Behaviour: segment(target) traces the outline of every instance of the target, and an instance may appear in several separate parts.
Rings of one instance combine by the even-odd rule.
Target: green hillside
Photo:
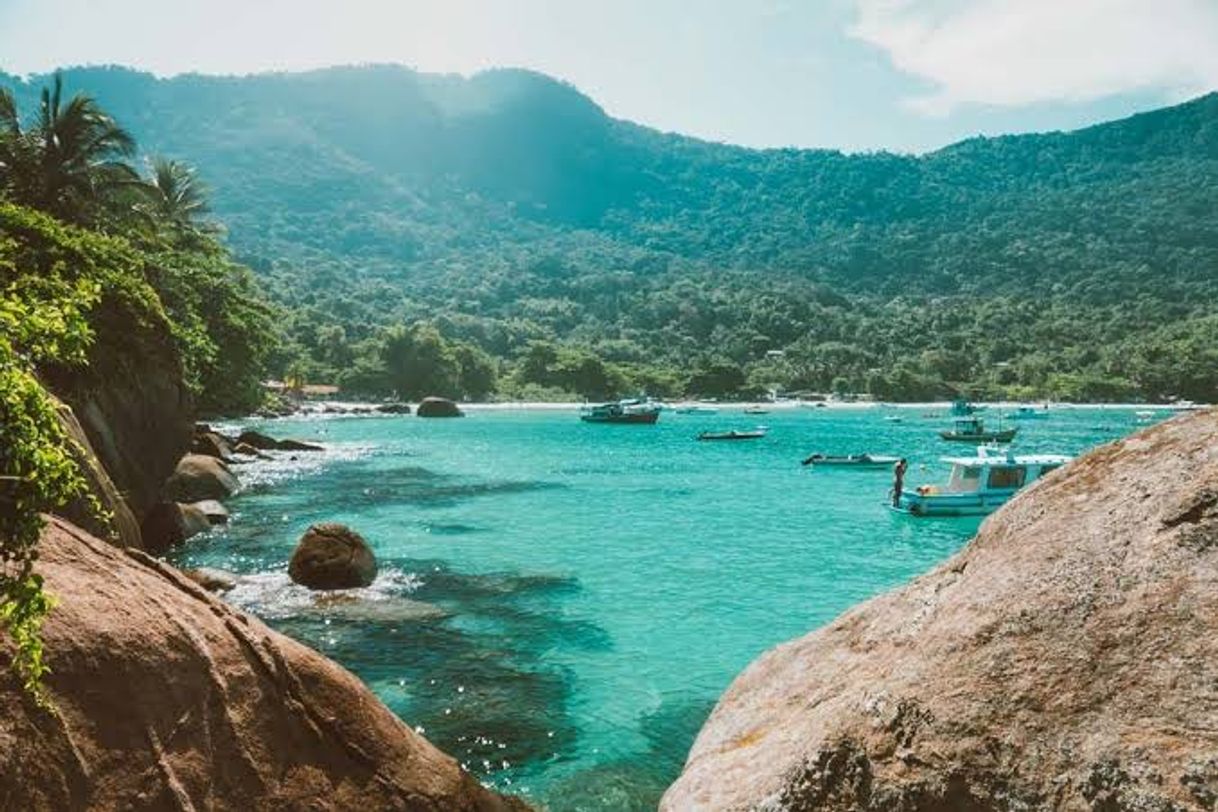
[[[393,66],[229,78],[186,76],[165,80],[123,69],[71,70],[66,82],[93,94],[151,152],[190,158],[213,189],[214,208],[234,248],[288,312],[289,347],[281,361],[312,378],[342,377],[347,385],[374,391],[411,388],[408,361],[420,352],[443,370],[426,384],[458,394],[571,392],[598,396],[631,389],[725,395],[766,386],[870,391],[884,398],[922,398],[964,389],[975,395],[1104,399],[1218,396],[1218,95],[1075,132],[972,140],[921,157],[808,150],[750,150],[661,133],[611,118],[575,89],[531,72],[495,71],[469,78],[426,75]],[[0,78],[29,98],[45,80]]]

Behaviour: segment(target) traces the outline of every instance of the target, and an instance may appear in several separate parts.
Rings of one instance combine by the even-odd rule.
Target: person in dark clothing
[[[894,466],[893,472],[894,476],[892,495],[892,503],[893,507],[899,507],[900,498],[903,488],[903,484],[904,478],[908,465],[906,458],[901,458]]]

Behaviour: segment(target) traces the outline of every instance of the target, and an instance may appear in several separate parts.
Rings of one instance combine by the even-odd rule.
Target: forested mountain
[[[343,375],[348,386],[374,391],[415,388],[404,371],[419,353],[443,367],[426,385],[458,394],[571,392],[596,396],[636,388],[724,395],[765,386],[870,391],[884,398],[918,398],[964,389],[975,395],[1080,398],[1218,397],[1218,95],[1071,133],[972,139],[923,156],[804,150],[751,150],[661,133],[611,118],[577,90],[538,74],[504,69],[466,78],[375,66],[244,77],[184,76],[166,80],[120,68],[69,70],[66,84],[92,93],[150,152],[191,158],[208,184],[231,243],[287,311],[288,363],[312,379]],[[46,82],[0,76],[22,98]]]

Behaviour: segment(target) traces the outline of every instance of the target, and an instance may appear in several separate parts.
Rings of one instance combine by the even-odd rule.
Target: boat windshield
[[[995,466],[990,468],[986,487],[990,490],[1015,490],[1023,486],[1026,476],[1026,468],[1020,464],[1016,466]]]
[[[973,492],[978,489],[981,479],[981,468],[977,466],[954,465],[946,488],[948,492],[961,493]]]

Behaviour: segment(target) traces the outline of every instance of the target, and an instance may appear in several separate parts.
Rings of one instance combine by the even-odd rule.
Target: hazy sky
[[[367,62],[399,62],[424,70],[467,73],[494,66],[527,66],[570,81],[615,115],[660,128],[748,145],[923,150],[979,133],[1070,128],[1189,98],[1218,87],[1218,0],[596,0],[54,0],[0,0],[0,70],[23,74],[80,64],[125,64],[167,75],[183,72],[237,73]]]

